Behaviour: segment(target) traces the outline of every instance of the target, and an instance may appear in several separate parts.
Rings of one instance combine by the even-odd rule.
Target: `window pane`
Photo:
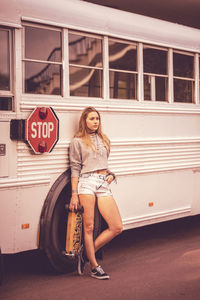
[[[125,99],[137,99],[137,74],[123,73],[118,72],[110,71],[110,98]]]
[[[144,62],[144,72],[146,73],[161,74],[166,75],[167,73],[167,51],[149,48],[147,47],[149,46],[144,46],[143,52]]]
[[[166,101],[168,99],[167,94],[168,86],[168,82],[167,78],[160,77],[156,77],[155,81],[156,87],[156,101]]]
[[[151,76],[145,75],[144,78],[144,100],[151,100]]]
[[[61,32],[57,31],[40,28],[36,28],[27,26],[25,26],[25,58],[28,59],[33,59],[49,61],[57,62],[61,62],[61,56],[62,58],[61,49]]]
[[[6,110],[4,111],[12,110],[12,97],[0,97],[0,110]]]
[[[173,53],[173,60],[174,72],[174,76],[182,77],[193,78],[194,74],[194,57],[192,56],[176,53]]]
[[[0,30],[0,90],[10,90],[10,58],[9,39],[9,32],[4,30]]]
[[[174,101],[176,102],[180,102],[191,103],[193,102],[194,88],[194,82],[192,81],[184,80],[174,79]]]
[[[102,97],[102,77],[103,75],[101,70],[90,69],[86,68],[70,67],[70,94],[71,96],[92,97]]]
[[[136,45],[120,43],[119,42],[109,41],[109,68],[112,69],[124,70],[133,71],[137,71],[137,47]]]
[[[61,67],[60,65],[50,64],[36,63],[30,62],[25,62],[25,92],[27,93],[44,94],[50,94],[57,95],[61,94]]]
[[[145,100],[166,101],[168,97],[167,96],[168,84],[168,80],[167,78],[151,75],[145,75],[144,78],[144,100]]]
[[[87,66],[91,66],[102,67],[102,40],[96,38],[73,34],[69,33],[69,60],[70,64],[82,65]]]

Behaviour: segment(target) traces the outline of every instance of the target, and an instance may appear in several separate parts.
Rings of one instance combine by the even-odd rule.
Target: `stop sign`
[[[59,121],[54,111],[51,107],[37,107],[30,115],[26,121],[26,128],[25,133],[26,139],[29,144],[35,153],[38,153],[51,152],[57,142],[59,138]]]

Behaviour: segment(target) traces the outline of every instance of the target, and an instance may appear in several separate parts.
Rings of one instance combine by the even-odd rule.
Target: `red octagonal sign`
[[[59,121],[54,111],[51,107],[37,107],[31,114],[26,121],[26,139],[31,147],[34,151],[34,152],[38,154],[38,153],[51,152],[57,142],[59,138]]]

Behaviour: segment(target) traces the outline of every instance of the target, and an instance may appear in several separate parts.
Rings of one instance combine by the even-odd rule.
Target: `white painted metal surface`
[[[117,10],[77,0],[59,0],[58,2],[45,0],[41,1],[37,0],[20,0],[16,1],[12,0],[1,0],[0,20],[1,24],[17,26],[21,26],[21,20],[33,21],[65,27],[78,29],[86,31],[125,38],[140,41],[151,42],[155,44],[159,44],[198,51],[200,51],[200,43],[199,30],[184,26],[148,17],[130,13]]]

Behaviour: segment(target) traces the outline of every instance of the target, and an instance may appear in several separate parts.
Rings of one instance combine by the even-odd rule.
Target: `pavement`
[[[125,231],[111,242],[104,250],[104,259],[100,263],[107,273],[110,275],[111,279],[102,281],[94,279],[89,276],[89,266],[86,266],[86,271],[84,276],[78,276],[76,272],[66,274],[56,275],[49,270],[48,265],[43,254],[37,251],[33,251],[12,255],[6,255],[4,258],[5,271],[3,283],[0,289],[0,300],[25,300],[29,299],[52,300],[62,299],[79,300],[95,299],[118,300],[124,299],[131,300],[200,300],[200,216],[197,216],[134,229]]]

